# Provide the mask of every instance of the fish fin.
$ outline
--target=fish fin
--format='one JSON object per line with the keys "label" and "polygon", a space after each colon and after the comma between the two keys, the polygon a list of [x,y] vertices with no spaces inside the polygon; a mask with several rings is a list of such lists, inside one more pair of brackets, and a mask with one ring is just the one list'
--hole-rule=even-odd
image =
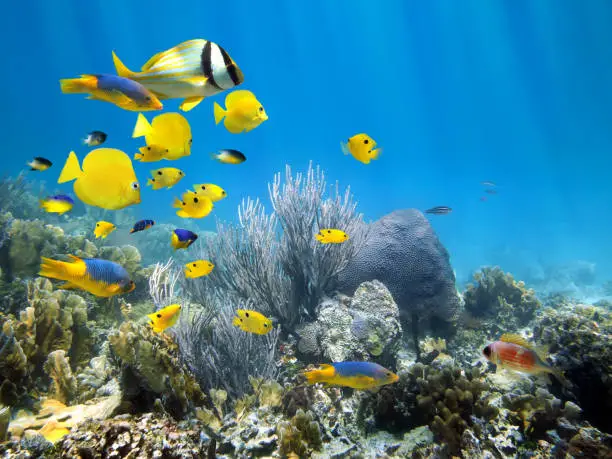
{"label": "fish fin", "polygon": [[227,111],[222,108],[216,101],[214,104],[214,110],[215,124],[219,124],[223,118],[227,115]]}
{"label": "fish fin", "polygon": [[348,143],[341,142],[340,144],[341,146],[342,151],[344,155],[351,155],[351,153],[349,149]]}
{"label": "fish fin", "polygon": [[378,148],[373,150],[370,152],[370,158],[375,160],[376,158],[377,160],[382,152],[382,148]]}
{"label": "fish fin", "polygon": [[70,290],[77,289],[80,288],[74,284],[70,282],[65,282],[57,286],[58,289],[66,290]]}
{"label": "fish fin", "polygon": [[58,179],[57,183],[63,183],[77,179],[83,175],[78,159],[74,151],[71,151],[62,170]]}
{"label": "fish fin", "polygon": [[184,202],[178,199],[179,198],[174,198],[173,204],[173,208],[177,208],[182,209],[182,202]]}
{"label": "fish fin", "polygon": [[141,68],[141,72],[145,72],[149,70],[157,61],[165,55],[167,54],[167,51],[162,51],[152,56]]}
{"label": "fish fin", "polygon": [[151,125],[142,113],[139,113],[137,119],[132,135],[133,139],[134,138],[145,136],[151,134],[153,130]]}
{"label": "fish fin", "polygon": [[114,64],[116,69],[117,75],[122,77],[131,78],[137,75],[136,72],[134,72],[128,69],[118,57],[114,51],[112,51],[112,55]]}
{"label": "fish fin", "polygon": [[229,132],[235,134],[239,134],[243,132],[244,131],[244,127],[241,122],[230,117],[226,117],[224,121],[224,125]]}
{"label": "fish fin", "polygon": [[48,441],[54,444],[61,440],[62,438],[70,433],[70,430],[63,426],[59,424],[57,420],[53,419],[47,422],[38,432],[40,434]]}
{"label": "fish fin", "polygon": [[519,345],[531,350],[534,350],[532,345],[524,338],[518,334],[514,334],[506,333],[501,336],[500,341]]}
{"label": "fish fin", "polygon": [[197,106],[204,98],[205,97],[192,97],[184,100],[179,106],[180,110],[187,112],[191,110]]}
{"label": "fish fin", "polygon": [[41,262],[39,274],[40,276],[52,278],[54,279],[65,280],[66,277],[70,277],[69,274],[69,267],[70,263],[65,262],[44,257],[41,257]]}
{"label": "fish fin", "polygon": [[79,93],[88,93],[92,91],[97,89],[97,83],[98,79],[92,75],[81,75],[81,78],[63,79],[60,80],[60,85],[62,93],[70,94]]}
{"label": "fish fin", "polygon": [[245,99],[255,99],[253,93],[247,90],[235,90],[228,94],[225,101],[226,105],[228,109],[235,104]]}

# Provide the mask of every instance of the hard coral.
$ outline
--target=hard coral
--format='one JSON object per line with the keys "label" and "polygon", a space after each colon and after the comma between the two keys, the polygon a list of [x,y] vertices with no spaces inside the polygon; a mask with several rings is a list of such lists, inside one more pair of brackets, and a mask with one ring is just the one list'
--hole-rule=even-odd
{"label": "hard coral", "polygon": [[532,289],[526,289],[522,281],[516,282],[510,273],[505,273],[498,267],[486,267],[474,274],[475,284],[469,284],[464,294],[464,300],[465,310],[473,317],[481,317],[492,319],[500,330],[511,331],[525,325],[535,317],[535,312],[541,306]]}
{"label": "hard coral", "polygon": [[277,432],[279,439],[279,453],[284,457],[293,457],[290,455],[301,457],[308,457],[311,451],[320,449],[322,445],[321,436],[321,431],[318,422],[315,421],[311,412],[299,409],[290,421],[284,421],[280,423],[277,428]]}

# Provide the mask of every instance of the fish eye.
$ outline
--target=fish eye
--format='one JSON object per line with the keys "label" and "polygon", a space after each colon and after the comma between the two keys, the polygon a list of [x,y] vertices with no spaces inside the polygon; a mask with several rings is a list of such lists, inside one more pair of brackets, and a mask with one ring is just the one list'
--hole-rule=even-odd
{"label": "fish eye", "polygon": [[169,149],[166,149],[165,152],[168,153],[169,151]]}
{"label": "fish eye", "polygon": [[266,323],[264,323],[264,327],[267,328],[268,326],[268,324]]}
{"label": "fish eye", "polygon": [[157,174],[159,175],[163,175],[162,171],[158,171]]}
{"label": "fish eye", "polygon": [[203,189],[201,190],[203,190],[207,189],[206,188],[203,184],[201,188]]}
{"label": "fish eye", "polygon": [[198,203],[199,202],[197,197],[194,197],[193,201],[194,199],[194,203]]}
{"label": "fish eye", "polygon": [[364,144],[368,144],[369,142],[368,138],[367,140],[366,138],[364,141]]}
{"label": "fish eye", "polygon": [[145,98],[146,101],[151,101],[151,97],[147,96]]}
{"label": "fish eye", "polygon": [[179,175],[181,175],[182,177],[183,173],[182,171],[181,171],[179,171]]}
{"label": "fish eye", "polygon": [[343,234],[343,237],[346,238],[347,236],[347,234]]}
{"label": "fish eye", "polygon": [[221,194],[224,195],[227,193],[224,191],[222,191]]}
{"label": "fish eye", "polygon": [[186,203],[184,202],[181,203],[183,204],[181,205],[186,206]]}
{"label": "fish eye", "polygon": [[96,227],[99,227],[100,226],[98,222],[96,225]]}
{"label": "fish eye", "polygon": [[150,145],[149,147],[148,145],[147,150],[150,151],[151,149]]}
{"label": "fish eye", "polygon": [[192,139],[189,139],[189,144],[192,144]]}
{"label": "fish eye", "polygon": [[245,315],[248,319],[249,316],[249,313],[247,312],[246,311]]}
{"label": "fish eye", "polygon": [[330,234],[333,232],[330,230],[327,231],[329,235]]}
{"label": "fish eye", "polygon": [[193,263],[193,267],[197,267],[197,264],[195,263]]}
{"label": "fish eye", "polygon": [[260,112],[263,112],[264,110],[263,106],[260,106],[259,109]]}
{"label": "fish eye", "polygon": [[139,189],[139,185],[138,182],[132,182],[131,187],[135,190]]}
{"label": "fish eye", "polygon": [[157,314],[156,316],[157,318],[161,318],[163,316],[161,314]]}

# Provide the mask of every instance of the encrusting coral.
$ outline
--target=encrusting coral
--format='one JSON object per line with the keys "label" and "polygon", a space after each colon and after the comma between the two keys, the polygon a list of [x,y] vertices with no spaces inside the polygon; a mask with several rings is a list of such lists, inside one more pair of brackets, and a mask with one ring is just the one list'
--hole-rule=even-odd
{"label": "encrusting coral", "polygon": [[277,428],[277,432],[279,439],[279,452],[282,457],[308,457],[311,451],[320,449],[322,445],[321,436],[321,431],[319,425],[314,419],[313,414],[309,411],[305,411],[298,409],[294,417],[289,421],[280,422]]}
{"label": "encrusting coral", "polygon": [[465,310],[471,317],[489,319],[492,326],[496,327],[497,331],[513,331],[525,325],[535,317],[535,313],[541,306],[532,289],[526,289],[523,281],[515,281],[510,273],[505,273],[498,267],[486,267],[474,274],[475,284],[469,283],[463,296]]}

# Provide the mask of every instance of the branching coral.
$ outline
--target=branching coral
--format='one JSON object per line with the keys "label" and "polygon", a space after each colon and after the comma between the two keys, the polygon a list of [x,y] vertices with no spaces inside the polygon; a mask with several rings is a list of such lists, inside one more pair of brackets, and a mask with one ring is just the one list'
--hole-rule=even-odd
{"label": "branching coral", "polygon": [[65,350],[58,350],[50,353],[43,367],[44,370],[52,380],[51,392],[52,398],[66,404],[75,398],[77,391],[77,379],[73,376]]}
{"label": "branching coral", "polygon": [[160,396],[165,409],[175,417],[181,417],[195,406],[201,405],[204,400],[204,395],[194,377],[179,359],[177,347],[166,335],[153,332],[150,326],[138,325],[129,321],[122,324],[119,330],[115,331],[109,335],[109,339],[111,351],[119,358],[123,366],[122,385],[127,398],[136,404],[142,404],[136,409],[151,409],[155,397]]}
{"label": "branching coral", "polygon": [[536,310],[540,308],[540,303],[533,290],[525,288],[525,284],[521,281],[515,281],[510,273],[505,273],[498,267],[486,267],[474,274],[475,284],[469,284],[464,294],[465,309],[472,317],[483,317],[495,319],[495,323],[500,330],[510,331],[525,325],[535,317]]}
{"label": "branching coral", "polygon": [[175,289],[178,281],[182,274],[180,270],[176,268],[172,259],[170,259],[165,263],[156,263],[148,279],[149,294],[157,310],[175,302]]}

